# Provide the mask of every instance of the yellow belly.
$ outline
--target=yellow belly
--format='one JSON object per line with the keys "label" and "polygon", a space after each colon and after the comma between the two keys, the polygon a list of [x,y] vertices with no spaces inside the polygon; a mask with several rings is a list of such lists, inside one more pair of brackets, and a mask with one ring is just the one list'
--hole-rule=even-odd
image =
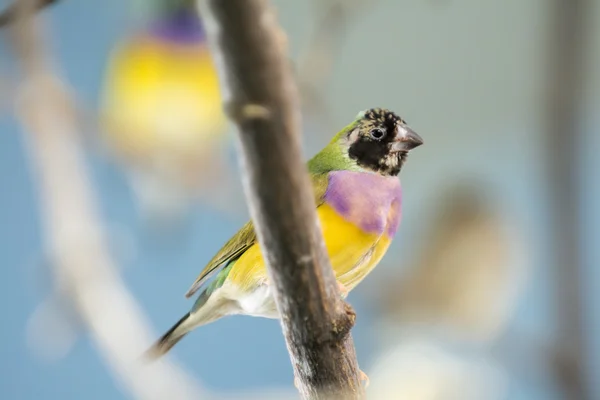
{"label": "yellow belly", "polygon": [[[317,210],[327,251],[337,280],[349,290],[353,288],[374,268],[384,255],[391,241],[385,234],[381,235],[366,233],[353,224],[347,221],[328,205],[323,203]],[[255,244],[240,257],[229,274],[228,281],[242,287],[249,289],[267,281],[266,267],[263,260],[259,245]]]}

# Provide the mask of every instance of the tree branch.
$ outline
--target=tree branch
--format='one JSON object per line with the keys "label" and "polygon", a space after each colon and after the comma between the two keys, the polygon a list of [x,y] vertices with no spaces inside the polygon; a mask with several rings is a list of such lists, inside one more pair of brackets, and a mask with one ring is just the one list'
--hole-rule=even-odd
{"label": "tree branch", "polygon": [[582,141],[582,130],[580,115],[585,76],[586,48],[588,41],[589,14],[593,2],[586,0],[554,0],[551,4],[550,56],[547,73],[546,135],[548,176],[550,189],[549,196],[553,226],[551,237],[555,266],[559,340],[558,374],[567,392],[566,397],[585,400],[593,397],[590,392],[590,377],[587,373],[588,357],[584,300],[584,268],[581,253],[581,217],[580,209],[582,188],[579,177],[580,171],[579,163]]}
{"label": "tree branch", "polygon": [[[18,17],[19,11],[19,6],[15,0],[15,3],[11,4],[4,10],[0,14],[0,28],[12,23],[15,22]],[[41,10],[52,4],[58,0],[39,0],[32,4],[34,11]]]}
{"label": "tree branch", "polygon": [[285,39],[266,0],[200,0],[201,15],[212,17],[207,20],[210,41],[216,44],[216,57],[227,92],[228,101],[226,107],[231,118],[238,127],[245,189],[268,271],[300,393],[306,399],[341,397],[347,399],[360,398],[363,392],[353,345],[349,332],[355,320],[354,312],[341,299],[332,269],[326,253],[317,219],[309,178],[301,156],[299,119],[296,89],[284,51]]}

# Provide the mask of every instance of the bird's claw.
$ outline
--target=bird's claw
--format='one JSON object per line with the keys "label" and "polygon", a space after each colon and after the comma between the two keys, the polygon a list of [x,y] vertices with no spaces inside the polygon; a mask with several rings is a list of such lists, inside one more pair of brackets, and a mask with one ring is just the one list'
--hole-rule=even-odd
{"label": "bird's claw", "polygon": [[370,384],[370,380],[367,374],[366,374],[361,370],[359,370],[359,378],[365,388],[367,388],[369,385]]}
{"label": "bird's claw", "polygon": [[343,284],[340,282],[338,282],[338,288],[341,294],[342,299],[345,299],[348,295],[349,291],[347,287]]}

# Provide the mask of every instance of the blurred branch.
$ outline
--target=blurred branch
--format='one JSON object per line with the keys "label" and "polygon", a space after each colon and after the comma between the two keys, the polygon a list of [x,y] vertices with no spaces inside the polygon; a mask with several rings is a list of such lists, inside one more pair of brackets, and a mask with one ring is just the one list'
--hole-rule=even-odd
{"label": "blurred branch", "polygon": [[346,31],[348,12],[347,7],[337,2],[330,4],[326,1],[327,6],[321,5],[321,0],[319,9],[322,13],[307,47],[306,52],[300,59],[298,63],[297,77],[302,105],[306,112],[315,115],[325,123],[329,114],[328,106],[322,92],[323,88],[331,74],[334,66],[335,55],[339,52]]}
{"label": "blurred branch", "polygon": [[48,64],[40,32],[31,15],[37,7],[34,1],[21,1],[14,14],[18,20],[14,27],[14,49],[23,70],[24,78],[18,89],[20,118],[26,130],[24,134],[37,181],[45,236],[53,258],[53,272],[68,295],[101,355],[115,376],[134,397],[142,399],[157,399],[172,398],[185,399],[198,398],[198,390],[188,377],[176,367],[165,362],[150,366],[141,365],[140,357],[146,344],[153,341],[149,326],[139,307],[120,279],[109,253],[93,190],[89,183],[74,116],[74,106],[63,84]]}
{"label": "blurred branch", "polygon": [[[7,7],[5,10],[0,13],[0,28],[5,26],[13,22],[17,19],[19,6],[18,5],[17,0],[15,2]],[[36,11],[40,10],[58,1],[59,0],[38,0],[32,3],[33,10]]]}
{"label": "blurred branch", "polygon": [[303,110],[308,114],[315,116],[320,123],[325,125],[323,131],[330,131],[329,122],[330,112],[328,103],[325,98],[323,91],[333,72],[335,65],[335,61],[340,52],[353,18],[359,16],[363,19],[368,11],[376,6],[377,1],[353,0],[314,0],[315,15],[316,25],[304,53],[300,56],[297,66],[297,77]]}
{"label": "blurred branch", "polygon": [[557,371],[568,393],[568,398],[590,399],[589,384],[585,375],[588,353],[586,347],[583,293],[582,282],[584,278],[580,242],[580,197],[583,189],[579,182],[579,163],[581,144],[580,108],[584,83],[584,74],[586,35],[586,16],[591,14],[591,2],[584,0],[554,0],[553,5],[549,60],[546,126],[547,132],[547,159],[551,192],[549,196],[551,203],[551,214],[554,218],[552,233],[557,286],[559,331],[559,351],[562,355]]}
{"label": "blurred branch", "polygon": [[362,391],[353,343],[349,332],[356,317],[348,305],[341,300],[333,272],[328,260],[316,216],[313,196],[300,149],[299,119],[295,87],[284,49],[285,38],[266,0],[209,0],[200,2],[202,15],[208,16],[209,39],[218,45],[216,55],[229,91],[227,109],[239,132],[245,189],[261,247],[266,261],[271,283],[295,373],[298,388],[304,398],[361,398]]}

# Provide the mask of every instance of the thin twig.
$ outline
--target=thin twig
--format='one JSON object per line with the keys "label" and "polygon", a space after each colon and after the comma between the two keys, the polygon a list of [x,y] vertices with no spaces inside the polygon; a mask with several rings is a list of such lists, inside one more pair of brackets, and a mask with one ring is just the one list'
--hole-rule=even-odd
{"label": "thin twig", "polygon": [[214,45],[218,65],[228,93],[227,109],[239,132],[245,190],[263,254],[266,260],[270,279],[295,373],[297,385],[303,398],[310,399],[339,397],[347,399],[360,398],[363,391],[358,378],[359,374],[354,348],[349,331],[354,322],[355,315],[348,305],[341,300],[335,278],[326,253],[314,206],[314,200],[300,148],[300,133],[297,94],[284,49],[285,38],[266,0],[209,0],[200,2],[202,15],[207,16],[209,39]]}
{"label": "thin twig", "polygon": [[364,18],[377,6],[377,0],[313,0],[313,15],[316,22],[305,49],[300,56],[297,63],[296,78],[298,83],[302,105],[302,109],[306,115],[318,122],[325,132],[330,131],[331,117],[330,105],[326,98],[325,91],[336,66],[336,60],[340,53],[355,19]]}

